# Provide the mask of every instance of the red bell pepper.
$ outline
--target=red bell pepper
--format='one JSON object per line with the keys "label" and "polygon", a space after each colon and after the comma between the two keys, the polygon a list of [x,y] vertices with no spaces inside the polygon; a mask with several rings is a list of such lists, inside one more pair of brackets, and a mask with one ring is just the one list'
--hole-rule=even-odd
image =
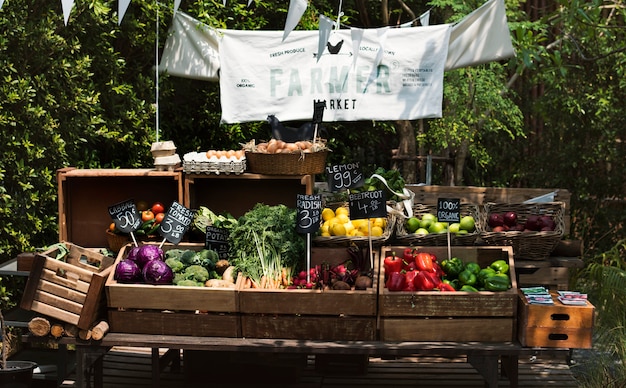
{"label": "red bell pepper", "polygon": [[414,249],[409,247],[408,247],[404,249],[403,254],[403,260],[407,262],[414,261],[413,253]]}
{"label": "red bell pepper", "polygon": [[445,274],[445,273],[438,262],[437,261],[433,261],[433,271],[439,278],[443,278]]}
{"label": "red bell pepper", "polygon": [[415,270],[406,271],[405,275],[406,281],[406,285],[404,291],[415,291],[416,289],[415,290],[414,280],[417,275],[420,271],[413,269]]}
{"label": "red bell pepper", "polygon": [[428,274],[428,272],[424,271],[419,271],[414,280],[414,285],[416,290],[421,291],[430,291],[435,288],[435,284],[432,279]]}
{"label": "red bell pepper", "polygon": [[390,291],[403,291],[406,286],[406,278],[404,273],[400,272],[392,272],[388,275],[388,279],[385,284],[386,288]]}
{"label": "red bell pepper", "polygon": [[415,254],[415,259],[414,259],[417,265],[417,269],[421,271],[433,272],[433,262],[430,254],[425,252],[420,252]]}
{"label": "red bell pepper", "polygon": [[440,291],[445,292],[452,292],[457,290],[452,286],[452,285],[448,283],[442,282],[439,286]]}
{"label": "red bell pepper", "polygon": [[392,254],[386,257],[385,258],[383,263],[386,276],[391,273],[395,272],[399,272],[402,270],[403,262],[402,258],[399,257],[394,254],[396,253],[392,253]]}

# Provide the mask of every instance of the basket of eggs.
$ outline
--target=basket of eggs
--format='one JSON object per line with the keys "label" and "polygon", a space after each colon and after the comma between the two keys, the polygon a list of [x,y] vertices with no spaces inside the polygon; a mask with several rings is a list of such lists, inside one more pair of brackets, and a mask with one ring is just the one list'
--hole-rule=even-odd
{"label": "basket of eggs", "polygon": [[282,140],[272,139],[270,141],[257,143],[253,140],[244,145],[245,155],[247,162],[249,172],[254,173],[268,175],[312,175],[324,172],[328,150],[325,141],[321,140],[312,141],[308,140],[303,140],[295,142],[286,142]]}

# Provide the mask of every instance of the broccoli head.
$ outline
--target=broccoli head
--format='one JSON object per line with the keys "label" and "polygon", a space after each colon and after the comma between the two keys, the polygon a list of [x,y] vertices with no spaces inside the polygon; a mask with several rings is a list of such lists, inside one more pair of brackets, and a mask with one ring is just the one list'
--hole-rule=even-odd
{"label": "broccoli head", "polygon": [[166,258],[165,262],[172,270],[175,273],[181,272],[184,268],[185,267],[184,265],[178,258],[174,257],[169,257],[167,258]]}
{"label": "broccoli head", "polygon": [[185,278],[188,279],[203,283],[209,279],[209,274],[208,270],[200,265],[194,265],[191,265],[185,269],[184,274]]}
{"label": "broccoli head", "polygon": [[185,250],[182,254],[180,258],[180,261],[185,265],[190,265],[194,264],[193,262],[196,255],[196,252],[192,250]]}
{"label": "broccoli head", "polygon": [[179,286],[183,286],[194,287],[204,286],[204,284],[200,282],[197,282],[193,280],[189,279],[184,279],[182,280],[175,285]]}

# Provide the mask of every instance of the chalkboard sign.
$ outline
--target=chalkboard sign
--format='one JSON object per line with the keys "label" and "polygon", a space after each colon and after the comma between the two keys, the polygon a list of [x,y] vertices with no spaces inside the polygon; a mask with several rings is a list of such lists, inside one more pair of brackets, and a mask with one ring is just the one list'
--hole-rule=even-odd
{"label": "chalkboard sign", "polygon": [[328,186],[331,192],[335,192],[344,189],[355,188],[363,186],[364,182],[364,176],[360,168],[360,162],[355,163],[327,166],[326,171],[328,183]]}
{"label": "chalkboard sign", "polygon": [[312,118],[312,122],[315,124],[320,124],[323,120],[323,115],[326,105],[325,101],[314,101],[314,113]]}
{"label": "chalkboard sign", "polygon": [[297,194],[297,222],[296,229],[298,233],[315,233],[320,227],[321,219],[322,203],[321,194],[311,195],[307,195]]}
{"label": "chalkboard sign", "polygon": [[438,198],[437,209],[437,220],[441,222],[457,223],[460,222],[460,199]]}
{"label": "chalkboard sign", "polygon": [[194,217],[194,212],[185,207],[177,202],[173,202],[160,225],[158,230],[159,234],[172,244],[178,244],[189,227]]}
{"label": "chalkboard sign", "polygon": [[115,224],[117,229],[124,233],[131,233],[138,229],[142,225],[141,214],[137,209],[134,200],[130,199],[108,207],[109,213]]}
{"label": "chalkboard sign", "polygon": [[386,193],[382,190],[375,190],[373,191],[367,191],[359,193],[353,193],[349,195],[349,207],[350,219],[361,219],[372,218],[387,217],[386,200]]}
{"label": "chalkboard sign", "polygon": [[229,255],[229,245],[228,241],[229,235],[229,231],[224,228],[220,228],[212,226],[207,226],[206,230],[205,239],[205,248],[213,250],[217,252],[220,259],[228,259]]}

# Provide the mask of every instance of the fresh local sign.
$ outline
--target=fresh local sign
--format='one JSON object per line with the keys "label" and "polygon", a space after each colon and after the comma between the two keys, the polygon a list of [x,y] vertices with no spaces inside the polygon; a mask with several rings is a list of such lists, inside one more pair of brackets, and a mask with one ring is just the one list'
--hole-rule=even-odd
{"label": "fresh local sign", "polygon": [[246,31],[224,30],[220,46],[220,90],[223,122],[229,123],[264,120],[271,113],[283,121],[296,120],[311,116],[314,102],[325,102],[324,121],[354,121],[376,117],[380,120],[391,120],[442,117],[443,77],[450,33],[449,24],[425,27],[333,30],[325,45],[321,44],[319,31],[292,31],[283,42],[283,31]]}

